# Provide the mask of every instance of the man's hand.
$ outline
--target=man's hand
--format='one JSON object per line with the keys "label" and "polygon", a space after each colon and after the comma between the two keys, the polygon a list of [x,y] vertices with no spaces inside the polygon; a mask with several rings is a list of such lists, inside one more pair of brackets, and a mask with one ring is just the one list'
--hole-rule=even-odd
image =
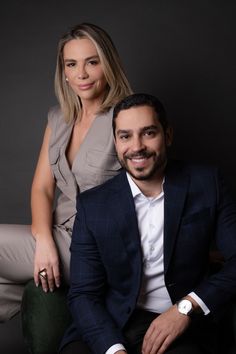
{"label": "man's hand", "polygon": [[186,315],[179,313],[176,304],[169,309],[165,312],[160,315],[152,322],[147,331],[144,337],[142,349],[142,354],[163,354],[173,341],[177,338],[187,329],[190,324],[191,319]]}

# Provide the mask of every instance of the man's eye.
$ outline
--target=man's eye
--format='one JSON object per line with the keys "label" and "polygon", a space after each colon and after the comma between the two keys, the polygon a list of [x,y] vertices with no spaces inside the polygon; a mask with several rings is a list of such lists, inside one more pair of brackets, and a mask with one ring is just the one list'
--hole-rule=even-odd
{"label": "man's eye", "polygon": [[146,131],[145,130],[144,135],[149,136],[153,136],[157,133],[154,131]]}
{"label": "man's eye", "polygon": [[120,135],[119,139],[120,137],[120,140],[127,140],[129,137],[129,135]]}

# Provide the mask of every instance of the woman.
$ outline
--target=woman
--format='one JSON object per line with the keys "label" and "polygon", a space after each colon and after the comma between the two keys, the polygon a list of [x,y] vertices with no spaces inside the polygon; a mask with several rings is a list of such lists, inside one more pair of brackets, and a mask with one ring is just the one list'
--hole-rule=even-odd
{"label": "woman", "polygon": [[[118,54],[110,38],[104,30],[94,25],[84,23],[73,28],[59,41],[55,81],[55,87],[60,107],[54,107],[49,112],[48,121],[38,162],[32,186],[32,226],[20,225],[1,225],[0,232],[0,321],[4,321],[12,317],[19,311],[24,285],[33,276],[37,287],[41,283],[45,292],[54,290],[55,286],[59,288],[62,276],[68,282],[69,266],[69,247],[76,206],[75,202],[77,193],[97,185],[117,174],[120,168],[114,149],[111,125],[112,108],[117,101],[131,93],[129,84],[121,66]],[[57,205],[54,213],[52,213],[56,186],[60,189],[61,193],[57,201]]]}

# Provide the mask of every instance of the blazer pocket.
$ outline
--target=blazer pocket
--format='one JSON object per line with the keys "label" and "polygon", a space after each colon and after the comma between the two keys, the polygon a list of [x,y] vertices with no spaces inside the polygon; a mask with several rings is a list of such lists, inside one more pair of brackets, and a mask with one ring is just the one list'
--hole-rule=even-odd
{"label": "blazer pocket", "polygon": [[189,215],[182,218],[182,225],[186,225],[190,223],[203,221],[204,220],[210,217],[210,208],[206,208],[196,213],[192,214]]}

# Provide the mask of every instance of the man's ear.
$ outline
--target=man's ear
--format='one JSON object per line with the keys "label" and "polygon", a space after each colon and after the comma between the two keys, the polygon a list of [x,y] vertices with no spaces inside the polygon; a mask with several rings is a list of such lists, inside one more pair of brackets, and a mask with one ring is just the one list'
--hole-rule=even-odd
{"label": "man's ear", "polygon": [[170,125],[169,127],[167,127],[165,135],[166,142],[166,146],[169,147],[172,145],[173,137],[173,129]]}

